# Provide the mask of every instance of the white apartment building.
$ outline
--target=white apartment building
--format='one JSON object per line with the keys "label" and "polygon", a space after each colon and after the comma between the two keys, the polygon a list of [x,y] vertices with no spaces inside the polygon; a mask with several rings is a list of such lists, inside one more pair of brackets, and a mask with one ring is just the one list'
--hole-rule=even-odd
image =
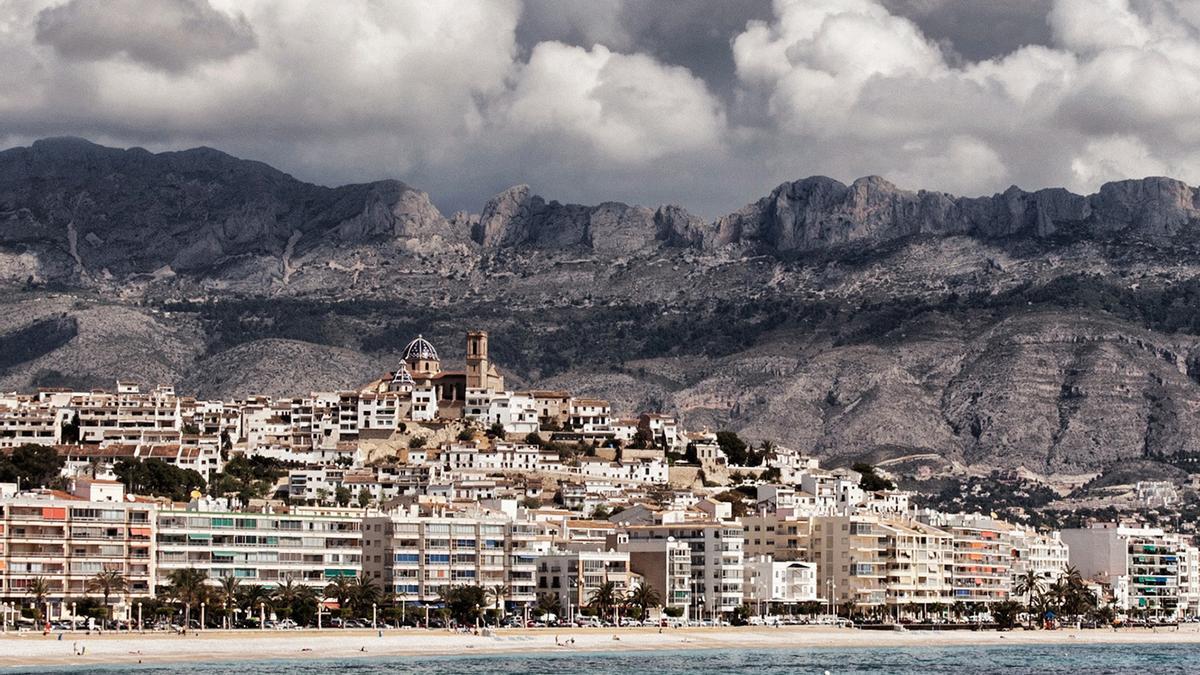
{"label": "white apartment building", "polygon": [[697,522],[623,527],[620,532],[627,535],[630,545],[647,540],[671,538],[687,544],[691,553],[691,615],[695,617],[711,617],[731,612],[742,604],[743,596],[743,554],[744,534],[740,524],[733,523]]}
{"label": "white apartment building", "polygon": [[581,398],[572,400],[570,404],[569,423],[572,428],[579,431],[590,432],[607,431],[611,416],[611,409],[607,400]]}
{"label": "white apartment building", "polygon": [[649,434],[652,444],[665,450],[677,451],[685,445],[681,430],[677,421],[674,417],[660,414],[647,413],[641,415],[638,420],[639,429],[644,430]]}
{"label": "white apartment building", "polygon": [[608,547],[628,554],[631,572],[641,576],[642,582],[655,589],[659,594],[664,608],[678,608],[687,613],[692,607],[692,549],[688,542],[670,537],[646,537],[631,539],[628,532],[622,531],[608,537]]}
{"label": "white apartment building", "polygon": [[334,498],[337,488],[341,487],[347,470],[340,467],[325,466],[320,468],[304,469],[296,469],[289,471],[288,480],[288,495],[290,499],[326,503]]}
{"label": "white apartment building", "polygon": [[953,559],[953,601],[962,601],[970,604],[999,602],[1009,599],[1013,583],[1012,568],[1012,544],[1008,535],[1012,528],[1008,523],[978,514],[953,514],[927,513],[928,524],[950,532],[953,537],[954,554]]}
{"label": "white apartment building", "polygon": [[13,395],[0,400],[0,448],[12,448],[28,443],[46,445],[53,445],[61,442],[61,426],[65,418],[69,419],[70,415],[58,414],[48,407],[32,405],[29,397]]}
{"label": "white apartment building", "polygon": [[362,509],[329,509],[297,507],[285,513],[230,511],[223,500],[202,498],[192,501],[185,509],[164,509],[158,513],[157,547],[157,573],[161,582],[172,570],[189,567],[206,570],[213,583],[231,575],[244,583],[273,586],[287,579],[319,590],[338,577],[356,577],[362,569]]}
{"label": "white apartment building", "polygon": [[789,605],[818,600],[817,587],[817,572],[815,563],[796,561],[775,561],[769,556],[746,558],[743,564],[743,595],[745,602],[755,607],[759,615],[764,615],[770,612],[770,605]]}
{"label": "white apartment building", "polygon": [[415,388],[411,393],[411,407],[410,416],[413,421],[430,421],[438,419],[438,398],[436,390],[431,387]]}
{"label": "white apartment building", "polygon": [[1069,546],[1069,564],[1076,566],[1084,577],[1108,585],[1113,589],[1116,603],[1121,609],[1142,612],[1157,618],[1178,618],[1184,615],[1200,587],[1200,582],[1192,573],[1197,568],[1192,560],[1200,556],[1199,552],[1178,535],[1167,533],[1160,528],[1131,526],[1106,523],[1084,528],[1066,529],[1061,532],[1062,540]]}
{"label": "white apartment building", "polygon": [[540,427],[537,403],[533,397],[527,395],[504,392],[491,398],[487,409],[486,418],[486,424],[501,424],[507,434],[517,434],[521,435],[538,432]]}
{"label": "white apartment building", "polygon": [[487,589],[505,585],[509,591],[507,602],[530,603],[535,600],[535,572],[538,553],[535,524],[528,522],[514,522],[501,515],[452,514],[436,517],[421,517],[397,513],[386,515],[370,515],[363,520],[363,568],[365,573],[378,580],[384,588],[405,602],[437,602],[440,591],[456,585],[479,585]]}
{"label": "white apartment building", "polygon": [[818,507],[844,512],[864,502],[866,497],[864,490],[860,487],[861,475],[847,469],[838,469],[830,471],[816,469],[802,471],[799,475],[799,485],[802,491],[814,496]]}
{"label": "white apartment building", "polygon": [[584,608],[589,606],[594,594],[603,584],[611,582],[614,586],[617,599],[623,598],[630,588],[630,556],[628,552],[582,550],[578,551],[552,551],[537,558],[536,591],[539,597],[544,594],[557,595],[566,619],[571,620]]}
{"label": "white apartment building", "polygon": [[605,460],[593,458],[585,458],[580,461],[579,472],[585,476],[595,478],[654,483],[667,483],[669,476],[669,466],[664,460],[637,460],[626,462],[612,462]]}
{"label": "white apartment building", "polygon": [[1043,588],[1047,588],[1060,578],[1069,564],[1069,548],[1063,541],[1059,532],[1039,533],[1030,529],[1013,526],[1004,536],[1011,546],[1012,552],[1011,572],[1014,585],[1016,581],[1031,571],[1042,580]]}
{"label": "white apartment building", "polygon": [[42,578],[48,583],[52,617],[64,615],[64,600],[88,596],[87,583],[101,571],[118,571],[127,579],[127,592],[110,599],[117,609],[116,616],[128,616],[128,599],[151,596],[155,589],[155,561],[152,554],[156,529],[156,505],[151,502],[126,500],[120,484],[103,481],[79,481],[73,493],[45,490],[19,493],[1,502],[3,544],[0,553],[0,594],[6,601],[22,606],[32,602],[27,591],[33,579]]}

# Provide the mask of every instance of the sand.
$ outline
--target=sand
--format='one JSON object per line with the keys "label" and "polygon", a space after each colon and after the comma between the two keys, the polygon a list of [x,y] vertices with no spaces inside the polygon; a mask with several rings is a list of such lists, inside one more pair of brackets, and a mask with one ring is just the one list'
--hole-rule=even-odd
{"label": "sand", "polygon": [[[996,632],[991,631],[891,632],[813,626],[770,628],[758,627],[665,629],[557,629],[501,630],[490,636],[458,634],[442,630],[389,630],[380,635],[372,630],[238,631],[211,630],[185,636],[163,633],[86,635],[82,633],[43,636],[40,632],[10,632],[0,636],[0,666],[77,666],[132,663],[207,662],[272,659],[300,659],[553,652],[772,648],[990,645],[1112,643],[1147,645],[1174,643],[1200,643],[1200,625],[1186,625],[1178,629],[1112,629]],[[572,639],[573,645],[556,644]],[[83,656],[74,652],[85,646]]]}

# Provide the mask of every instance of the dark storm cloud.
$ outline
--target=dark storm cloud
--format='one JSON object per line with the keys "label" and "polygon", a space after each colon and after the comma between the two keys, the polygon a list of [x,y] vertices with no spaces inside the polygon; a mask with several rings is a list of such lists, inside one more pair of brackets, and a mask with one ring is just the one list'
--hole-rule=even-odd
{"label": "dark storm cloud", "polygon": [[735,69],[728,42],[752,20],[768,20],[773,16],[771,0],[700,0],[678,1],[598,0],[527,0],[517,32],[518,43],[525,49],[548,39],[586,47],[602,44],[618,51],[650,54],[661,61],[685,67],[707,82],[710,88],[724,96],[731,94],[736,83]]}
{"label": "dark storm cloud", "polygon": [[1194,113],[1200,91],[1200,3],[1189,0],[638,0],[345,0],[305,3],[289,0],[0,0],[0,145],[24,144],[40,136],[74,134],[113,145],[143,145],[158,151],[204,144],[270,163],[303,179],[333,185],[395,176],[428,191],[442,210],[478,210],[489,194],[525,181],[546,197],[590,203],[611,199],[649,205],[677,202],[708,217],[736,209],[783,181],[820,173],[844,180],[877,173],[903,186],[985,195],[1016,183],[1029,188],[1056,185],[1090,191],[1106,180],[1159,173],[1200,183],[1200,121]]}
{"label": "dark storm cloud", "polygon": [[880,0],[890,11],[913,20],[929,38],[950,47],[954,53],[969,61],[975,61],[1006,55],[1025,45],[1050,45],[1052,36],[1047,18],[1053,0]]}
{"label": "dark storm cloud", "polygon": [[234,17],[215,10],[207,0],[72,0],[66,4],[45,9],[37,16],[35,36],[39,43],[51,46],[63,57],[74,60],[100,60],[122,55],[136,62],[161,70],[175,72],[183,71],[199,63],[225,59],[253,48],[256,43],[254,31],[244,17]]}

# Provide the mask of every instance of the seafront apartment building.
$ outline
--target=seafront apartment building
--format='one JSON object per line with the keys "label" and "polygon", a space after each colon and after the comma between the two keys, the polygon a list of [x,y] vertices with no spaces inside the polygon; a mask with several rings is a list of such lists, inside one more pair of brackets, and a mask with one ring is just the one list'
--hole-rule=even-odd
{"label": "seafront apartment building", "polygon": [[1200,580],[1196,571],[1200,564],[1200,551],[1178,535],[1165,532],[1161,528],[1129,526],[1107,523],[1085,528],[1066,529],[1061,532],[1062,540],[1068,545],[1070,563],[1076,566],[1085,578],[1094,579],[1112,586],[1118,607],[1141,612],[1154,617],[1173,618],[1195,613],[1200,595]]}
{"label": "seafront apartment building", "polygon": [[362,565],[365,573],[403,602],[435,602],[440,599],[439,592],[455,585],[479,585],[485,588],[507,587],[506,601],[522,603],[535,601],[535,572],[537,559],[540,553],[535,523],[514,522],[504,516],[472,515],[429,517],[389,514],[368,516],[363,519]]}
{"label": "seafront apartment building", "polygon": [[689,543],[669,536],[664,538],[644,538],[631,539],[626,531],[608,536],[608,547],[628,554],[631,571],[642,576],[644,582],[659,592],[663,607],[677,608],[686,612],[692,607],[692,552]]}
{"label": "seafront apartment building", "polygon": [[861,611],[879,611],[886,607],[889,614],[906,615],[923,615],[930,606],[951,602],[954,564],[954,540],[951,533],[907,517],[868,513],[842,514],[812,518],[810,539],[805,543],[808,559],[817,564],[818,591],[822,598],[836,605],[849,603]]}
{"label": "seafront apartment building", "polygon": [[161,510],[158,515],[157,545],[158,579],[163,584],[173,570],[190,567],[206,570],[212,580],[235,576],[245,584],[257,584],[272,587],[288,579],[320,590],[338,577],[355,577],[361,572],[362,544],[361,532],[363,513],[361,509],[312,509],[299,506],[284,513],[230,511],[222,500],[196,499],[184,510]]}
{"label": "seafront apartment building", "polygon": [[1009,535],[1012,526],[1002,521],[978,514],[954,514],[928,513],[929,524],[947,531],[953,536],[953,551],[952,602],[962,602],[972,604],[1000,602],[1009,599],[1013,583],[1012,570],[1013,543]]}
{"label": "seafront apartment building", "polygon": [[537,596],[545,594],[556,595],[567,618],[571,618],[582,608],[587,607],[592,596],[604,583],[612,583],[618,597],[624,597],[630,588],[630,556],[629,552],[584,550],[580,551],[560,551],[555,550],[537,559]]}
{"label": "seafront apartment building", "polygon": [[885,533],[879,525],[879,517],[874,515],[849,514],[840,516],[821,516],[813,518],[810,539],[807,547],[810,559],[818,565],[818,594],[837,605],[849,603],[861,611],[883,606],[887,597],[884,582],[886,578]]}
{"label": "seafront apartment building", "polygon": [[47,602],[51,605],[51,616],[62,615],[64,600],[88,595],[87,584],[99,571],[118,571],[127,579],[128,591],[109,600],[120,608],[129,597],[144,597],[153,592],[155,575],[154,542],[156,530],[156,506],[152,501],[128,501],[120,484],[80,480],[72,492],[41,490],[11,495],[0,504],[2,547],[0,555],[0,594],[4,601],[25,604],[31,601],[29,590],[34,579],[42,578],[48,586]]}
{"label": "seafront apartment building", "polygon": [[696,522],[624,527],[617,533],[627,535],[631,549],[646,541],[672,539],[686,544],[690,552],[690,590],[692,607],[689,611],[692,618],[709,617],[733,611],[743,603],[743,557],[744,533],[739,523]]}

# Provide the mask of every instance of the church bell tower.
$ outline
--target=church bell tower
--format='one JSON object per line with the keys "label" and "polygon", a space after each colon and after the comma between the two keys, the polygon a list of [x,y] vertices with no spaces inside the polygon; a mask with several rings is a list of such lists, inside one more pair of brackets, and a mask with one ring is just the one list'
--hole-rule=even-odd
{"label": "church bell tower", "polygon": [[466,358],[466,388],[471,389],[485,389],[490,386],[489,377],[490,364],[488,357],[488,334],[484,331],[473,331],[467,333]]}

